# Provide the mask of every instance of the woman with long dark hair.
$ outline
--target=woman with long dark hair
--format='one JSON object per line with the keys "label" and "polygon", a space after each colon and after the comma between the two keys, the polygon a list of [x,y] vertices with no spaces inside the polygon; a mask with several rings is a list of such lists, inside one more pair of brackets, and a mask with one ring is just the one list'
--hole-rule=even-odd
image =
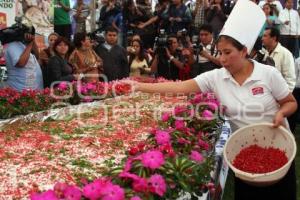
{"label": "woman with long dark hair", "polygon": [[149,74],[150,72],[150,67],[151,57],[146,51],[143,46],[143,43],[139,40],[133,40],[130,47],[128,48],[129,52],[129,60],[130,72],[130,76],[140,76],[143,74]]}

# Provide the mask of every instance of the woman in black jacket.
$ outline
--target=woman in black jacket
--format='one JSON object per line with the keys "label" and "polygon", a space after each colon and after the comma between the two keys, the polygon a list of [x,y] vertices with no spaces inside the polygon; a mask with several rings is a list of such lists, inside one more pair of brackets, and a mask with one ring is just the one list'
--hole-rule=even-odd
{"label": "woman in black jacket", "polygon": [[68,57],[70,48],[70,44],[68,40],[67,39],[63,37],[59,37],[54,44],[53,48],[55,55],[50,58],[47,66],[46,73],[44,76],[45,83],[46,81],[45,87],[49,87],[56,82],[64,81],[68,81],[70,82],[77,79],[75,75],[73,75],[73,71],[72,67],[68,62]]}

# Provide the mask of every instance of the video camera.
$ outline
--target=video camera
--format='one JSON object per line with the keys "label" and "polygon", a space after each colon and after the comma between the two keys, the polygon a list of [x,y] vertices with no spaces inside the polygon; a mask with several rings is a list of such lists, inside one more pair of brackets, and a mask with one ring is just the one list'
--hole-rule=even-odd
{"label": "video camera", "polygon": [[256,54],[256,60],[261,63],[264,61],[265,57],[265,53],[263,51],[259,50],[258,50]]}
{"label": "video camera", "polygon": [[93,32],[91,32],[87,34],[90,38],[93,43],[93,46],[96,47],[104,43],[105,41],[105,39],[103,35],[100,31],[100,29],[98,29]]}
{"label": "video camera", "polygon": [[20,17],[16,17],[15,20],[16,23],[10,27],[3,29],[0,30],[0,40],[2,44],[3,45],[10,42],[19,41],[23,42],[24,40],[25,33],[28,33],[34,35],[35,33],[35,29],[32,25],[32,27],[26,26],[26,25],[22,23],[22,18]]}
{"label": "video camera", "polygon": [[263,64],[269,65],[271,66],[275,66],[275,62],[273,58],[269,56],[265,56],[267,55],[261,50],[259,50],[256,52],[256,56],[255,60]]}
{"label": "video camera", "polygon": [[178,41],[180,41],[180,42],[184,48],[190,47],[189,46],[189,37],[187,33],[187,30],[185,29],[181,29],[183,30],[179,30],[177,33]]}
{"label": "video camera", "polygon": [[194,36],[196,37],[192,37],[192,43],[193,47],[194,55],[198,55],[199,53],[203,51],[203,46],[201,45],[199,39],[198,41],[198,36]]}
{"label": "video camera", "polygon": [[158,37],[155,38],[154,49],[154,50],[160,47],[167,47],[169,46],[168,37],[164,29],[160,29],[159,32],[159,33]]}
{"label": "video camera", "polygon": [[168,39],[168,35],[166,33],[164,29],[160,29],[159,32],[158,38],[157,36],[155,39],[154,48],[154,52],[161,56],[166,54],[166,48],[169,48],[171,43],[170,42]]}

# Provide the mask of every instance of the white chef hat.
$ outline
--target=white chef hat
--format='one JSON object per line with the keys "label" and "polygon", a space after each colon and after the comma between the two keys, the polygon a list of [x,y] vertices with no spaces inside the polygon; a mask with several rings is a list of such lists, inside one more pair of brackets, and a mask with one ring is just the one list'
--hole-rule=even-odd
{"label": "white chef hat", "polygon": [[265,22],[266,22],[266,18],[265,14],[262,9],[258,5],[253,2],[249,0],[238,0],[227,20],[224,25],[219,35],[219,36],[224,35],[229,36],[233,38],[238,41],[247,48],[248,53],[250,53]]}

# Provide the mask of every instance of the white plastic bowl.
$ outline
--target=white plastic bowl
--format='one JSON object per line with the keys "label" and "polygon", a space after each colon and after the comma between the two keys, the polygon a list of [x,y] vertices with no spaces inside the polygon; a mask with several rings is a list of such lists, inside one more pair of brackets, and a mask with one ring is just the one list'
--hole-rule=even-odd
{"label": "white plastic bowl", "polygon": [[[235,131],[229,138],[225,145],[223,154],[225,160],[228,164],[235,174],[235,176],[248,183],[249,184],[257,186],[265,186],[273,184],[277,182],[286,175],[296,154],[297,148],[296,142],[294,136],[286,129],[282,126],[278,128],[273,128],[271,123],[260,123],[246,126]],[[274,171],[268,173],[258,174],[246,172],[240,170],[236,168],[232,165],[233,161],[238,153],[243,149],[249,146],[255,144],[262,147],[271,147],[278,148],[286,153],[288,161],[285,165],[278,169]]]}

